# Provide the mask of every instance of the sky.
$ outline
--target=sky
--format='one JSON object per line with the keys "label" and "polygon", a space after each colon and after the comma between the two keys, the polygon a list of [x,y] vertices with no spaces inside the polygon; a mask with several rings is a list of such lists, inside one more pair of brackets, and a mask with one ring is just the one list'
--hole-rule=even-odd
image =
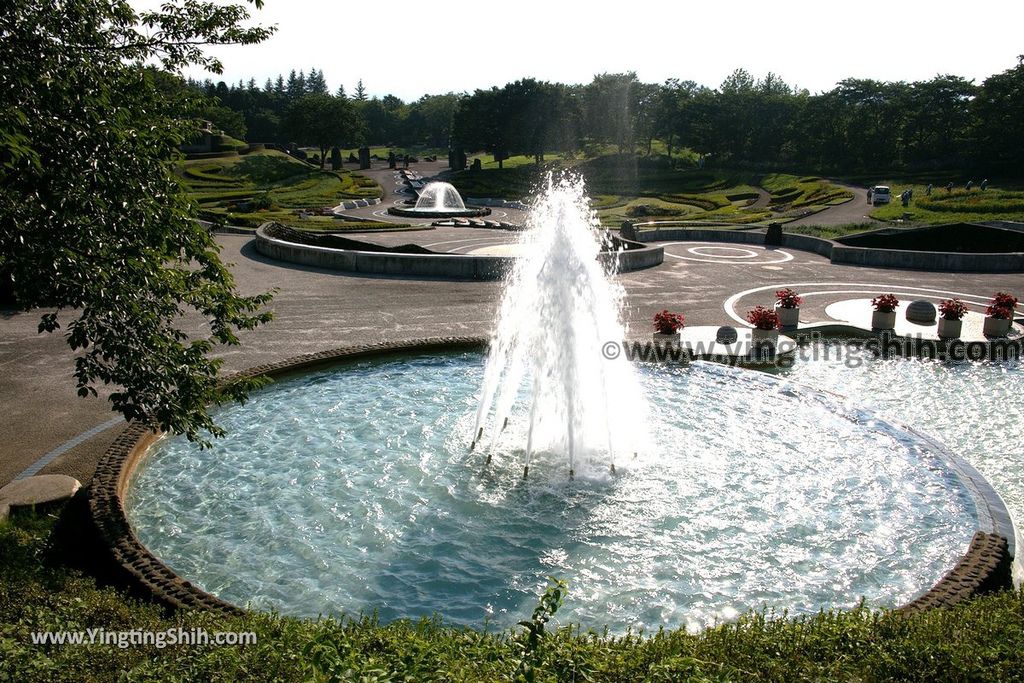
{"label": "sky", "polygon": [[[1015,66],[1024,49],[1024,1],[990,0],[986,2],[901,0],[841,4],[800,0],[754,1],[630,0],[578,2],[523,0],[504,2],[437,0],[421,3],[346,2],[339,0],[267,0],[263,10],[252,10],[254,23],[277,26],[277,33],[263,44],[212,49],[225,65],[222,77],[196,69],[185,75],[231,82],[255,78],[258,84],[292,70],[322,69],[332,92],[342,83],[350,95],[361,78],[369,96],[393,94],[409,102],[425,94],[471,91],[527,77],[566,83],[587,83],[597,73],[634,71],[644,83],[677,78],[716,88],[735,68],[744,68],[758,79],[772,71],[790,85],[822,93],[846,77],[894,81],[927,80],[938,74],[954,74],[980,82],[986,77]],[[130,0],[137,9],[155,7],[163,0]]]}

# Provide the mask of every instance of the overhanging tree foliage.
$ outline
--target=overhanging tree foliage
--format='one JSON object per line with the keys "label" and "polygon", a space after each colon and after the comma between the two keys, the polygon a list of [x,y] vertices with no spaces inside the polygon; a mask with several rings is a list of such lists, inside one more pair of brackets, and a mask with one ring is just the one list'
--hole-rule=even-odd
{"label": "overhanging tree foliage", "polygon": [[[270,35],[270,29],[242,27],[249,15],[244,6],[184,0],[166,3],[159,11],[138,14],[123,0],[12,0],[0,15],[0,266],[21,309],[45,309],[39,330],[51,332],[63,328],[70,347],[76,351],[75,374],[80,396],[95,395],[97,383],[113,385],[112,406],[129,418],[198,438],[203,430],[220,433],[207,411],[208,403],[243,398],[252,382],[218,386],[219,360],[209,357],[216,344],[238,344],[237,331],[254,328],[270,318],[264,307],[270,295],[240,296],[211,236],[195,222],[195,209],[172,176],[170,163],[180,142],[194,134],[196,105],[180,87],[168,87],[169,73],[195,63],[218,72],[221,64],[201,51],[205,44],[255,44]],[[202,318],[201,333],[188,334],[190,319]]]}

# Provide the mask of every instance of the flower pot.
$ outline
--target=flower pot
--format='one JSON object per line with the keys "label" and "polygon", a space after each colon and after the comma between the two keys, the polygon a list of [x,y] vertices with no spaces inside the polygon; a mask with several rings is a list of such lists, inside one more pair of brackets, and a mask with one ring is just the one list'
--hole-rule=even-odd
{"label": "flower pot", "polygon": [[984,321],[983,334],[988,337],[1005,337],[1010,329],[1011,321],[1007,319],[994,318],[988,315]]}
{"label": "flower pot", "polygon": [[653,333],[653,342],[660,344],[672,344],[677,345],[681,343],[681,335],[679,331],[672,333]]}
{"label": "flower pot", "polygon": [[962,320],[958,319],[948,319],[940,316],[938,323],[937,334],[939,338],[946,339],[955,339],[960,337],[962,329]]}
{"label": "flower pot", "polygon": [[780,327],[787,328],[797,327],[799,323],[799,307],[789,308],[778,306],[775,309],[780,321]]}
{"label": "flower pot", "polygon": [[777,329],[765,330],[757,328],[753,328],[751,332],[751,338],[753,343],[760,343],[769,341],[773,343],[777,343],[779,335],[779,331]]}
{"label": "flower pot", "polygon": [[873,312],[872,319],[872,330],[894,330],[896,319],[896,311],[879,311],[877,310]]}

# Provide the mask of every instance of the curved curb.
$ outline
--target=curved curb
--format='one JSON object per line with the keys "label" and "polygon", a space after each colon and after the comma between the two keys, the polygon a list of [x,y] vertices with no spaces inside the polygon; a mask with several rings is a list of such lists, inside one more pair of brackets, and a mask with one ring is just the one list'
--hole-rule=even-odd
{"label": "curved curb", "polygon": [[423,220],[437,220],[455,218],[475,218],[487,216],[491,215],[491,209],[484,207],[478,208],[472,207],[468,207],[464,209],[436,210],[418,210],[414,208],[404,208],[396,205],[387,208],[388,214],[401,217],[416,218]]}
{"label": "curved curb", "polygon": [[382,200],[378,197],[373,199],[362,199],[342,201],[339,205],[333,208],[332,213],[336,216],[338,216],[340,211],[366,207],[380,204]]}
{"label": "curved curb", "polygon": [[[990,253],[933,252],[849,246],[840,242],[807,235],[783,232],[781,244],[774,245],[816,253],[827,258],[833,263],[870,267],[949,272],[1003,273],[1024,271],[1024,252]],[[635,239],[644,242],[677,241],[699,241],[756,244],[769,246],[766,242],[767,233],[763,230],[718,229],[677,226],[660,225],[653,230],[637,231]]]}
{"label": "curved curb", "polygon": [[[198,608],[225,615],[238,615],[246,611],[203,590],[178,575],[154,555],[138,540],[125,514],[124,497],[136,467],[158,435],[142,423],[131,423],[108,449],[98,465],[90,487],[89,510],[98,535],[129,583],[143,589],[159,603],[175,608]],[[1010,571],[1013,560],[1013,527],[1002,501],[984,478],[966,462],[930,438],[906,427],[893,425],[927,442],[946,460],[952,474],[967,487],[977,506],[980,526],[966,552],[953,569],[921,596],[896,610],[902,614],[940,607],[949,607],[966,601],[979,594],[1012,586]],[[251,367],[225,378],[224,382],[258,376],[277,377],[342,361],[412,353],[428,353],[433,351],[478,350],[487,347],[488,339],[481,337],[444,337],[351,346],[293,357],[279,362]],[[807,388],[819,401],[830,394]],[[858,410],[859,414],[871,416],[870,411]]]}
{"label": "curved curb", "polygon": [[[268,234],[267,223],[255,231],[255,249],[264,256],[280,261],[352,273],[409,277],[431,277],[448,279],[485,281],[502,279],[514,265],[518,257],[451,253],[412,254],[405,253],[365,251],[318,246],[284,240]],[[607,267],[618,273],[629,272],[659,265],[664,261],[664,247],[635,243],[637,248],[601,252],[598,259]]]}

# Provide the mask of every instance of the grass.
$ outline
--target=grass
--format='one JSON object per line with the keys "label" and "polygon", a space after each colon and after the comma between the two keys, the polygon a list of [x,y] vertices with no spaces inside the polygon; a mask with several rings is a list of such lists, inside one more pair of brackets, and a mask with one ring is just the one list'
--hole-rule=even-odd
{"label": "grass", "polygon": [[[639,157],[635,155],[608,154],[590,159],[567,159],[552,154],[544,167],[538,167],[531,157],[515,157],[506,161],[504,169],[499,170],[492,161],[480,170],[455,173],[449,178],[464,196],[520,199],[532,193],[546,169],[570,168],[584,175],[600,220],[605,226],[619,226],[624,220],[645,221],[697,220],[733,223],[738,225],[794,218],[851,199],[851,193],[818,177],[804,177],[787,174],[763,174],[725,169],[695,169],[688,165],[678,166],[663,156]],[[771,193],[768,206],[757,204],[762,192]]]}
{"label": "grass", "polygon": [[[111,587],[99,587],[93,578],[63,563],[63,546],[72,535],[59,533],[53,515],[18,511],[9,521],[0,522],[0,678],[28,683],[57,681],[521,681],[532,668],[535,681],[864,681],[887,680],[915,681],[1016,680],[1024,667],[1024,594],[1009,591],[987,596],[958,607],[908,617],[864,608],[797,619],[754,613],[694,635],[681,630],[617,636],[568,626],[546,632],[532,642],[523,630],[489,633],[445,626],[439,619],[381,624],[371,617],[305,620],[261,613],[228,618],[195,611],[167,613]],[[159,632],[169,629],[248,632],[256,634],[257,644],[238,647],[71,646],[33,645],[30,634],[43,631],[75,631],[101,627],[108,632],[136,630]]]}
{"label": "grass", "polygon": [[[375,198],[383,196],[382,188],[372,179],[350,171],[324,171],[275,150],[261,150],[243,156],[218,159],[203,159],[184,161],[175,168],[178,176],[200,206],[202,217],[211,220],[252,227],[266,220],[275,220],[298,228],[330,229],[345,229],[330,217],[299,218],[299,212],[334,207],[344,199]],[[321,226],[326,221],[333,221],[331,228]]]}
{"label": "grass", "polygon": [[[1024,221],[1024,191],[990,185],[987,190],[982,191],[976,186],[968,192],[962,184],[948,193],[944,186],[934,186],[930,197],[926,193],[926,184],[907,183],[891,180],[875,184],[887,184],[893,189],[892,203],[873,209],[870,214],[874,218],[886,221],[901,220],[931,224],[940,223],[977,222],[997,220]],[[908,207],[903,207],[899,194],[909,188],[913,189],[913,197]]]}

